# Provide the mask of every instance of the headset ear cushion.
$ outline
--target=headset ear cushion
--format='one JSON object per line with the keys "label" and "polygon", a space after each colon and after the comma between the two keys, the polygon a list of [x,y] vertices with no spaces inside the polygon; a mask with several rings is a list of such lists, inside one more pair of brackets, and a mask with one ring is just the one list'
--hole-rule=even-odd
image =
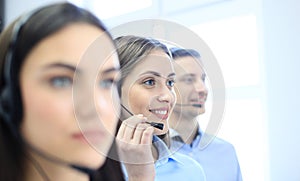
{"label": "headset ear cushion", "polygon": [[0,96],[0,113],[4,120],[9,121],[9,116],[11,112],[10,104],[9,100],[11,93],[7,86],[5,89],[4,87],[4,91],[3,89]]}
{"label": "headset ear cushion", "polygon": [[12,119],[13,115],[12,108],[12,102],[11,98],[12,94],[11,89],[10,91],[9,87],[6,87],[6,88],[2,90],[0,97],[0,119],[6,123],[6,124],[12,133],[15,137],[18,137],[18,132],[15,125],[13,120]]}

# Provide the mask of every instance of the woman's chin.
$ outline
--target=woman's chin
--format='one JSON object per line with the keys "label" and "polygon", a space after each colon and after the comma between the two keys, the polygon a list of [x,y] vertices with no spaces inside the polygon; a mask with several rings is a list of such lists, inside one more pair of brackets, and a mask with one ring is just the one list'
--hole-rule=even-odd
{"label": "woman's chin", "polygon": [[99,161],[95,163],[95,162],[90,164],[91,168],[94,169],[98,169],[104,165],[106,158],[102,158],[104,159],[98,160]]}
{"label": "woman's chin", "polygon": [[88,168],[94,170],[98,169],[102,166],[104,165],[106,158],[106,157],[97,155],[97,157],[95,157],[87,156],[86,159],[78,161],[75,165]]}

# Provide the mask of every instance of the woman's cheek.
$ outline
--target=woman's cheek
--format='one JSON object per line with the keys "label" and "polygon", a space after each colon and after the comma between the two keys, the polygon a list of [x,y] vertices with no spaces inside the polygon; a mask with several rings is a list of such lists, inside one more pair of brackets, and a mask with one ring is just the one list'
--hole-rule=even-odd
{"label": "woman's cheek", "polygon": [[[119,99],[114,96],[115,95],[102,93],[102,94],[97,97],[96,100],[97,103],[94,105],[98,105],[98,109],[97,107],[98,113],[98,118],[107,130],[113,135],[116,130],[116,128],[119,116],[120,109],[120,105]],[[112,97],[113,96],[113,99],[111,99]]]}

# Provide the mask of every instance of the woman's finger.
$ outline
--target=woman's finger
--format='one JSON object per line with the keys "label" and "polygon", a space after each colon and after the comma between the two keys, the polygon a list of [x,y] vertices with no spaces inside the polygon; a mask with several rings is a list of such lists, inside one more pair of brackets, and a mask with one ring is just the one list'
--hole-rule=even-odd
{"label": "woman's finger", "polygon": [[141,140],[144,132],[150,125],[149,125],[145,123],[141,123],[139,124],[138,124],[135,130],[134,135],[132,139],[132,143],[137,144],[141,144]]}
{"label": "woman's finger", "polygon": [[136,115],[134,116],[133,116],[123,121],[121,126],[123,126],[123,131],[122,129],[123,134],[122,139],[126,141],[126,142],[130,142],[133,139],[135,131],[136,131],[136,128],[138,124],[145,121],[145,118],[142,117],[144,116]]}
{"label": "woman's finger", "polygon": [[141,138],[141,144],[145,144],[148,145],[152,144],[152,137],[154,130],[155,129],[151,126],[147,128],[145,129],[147,130],[143,131],[143,134]]}

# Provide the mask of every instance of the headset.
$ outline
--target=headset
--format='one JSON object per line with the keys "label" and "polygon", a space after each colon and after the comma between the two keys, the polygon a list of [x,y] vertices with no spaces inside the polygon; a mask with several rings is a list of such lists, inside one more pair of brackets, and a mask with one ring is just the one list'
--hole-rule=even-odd
{"label": "headset", "polygon": [[12,34],[11,32],[11,37],[5,57],[3,65],[3,76],[2,74],[3,79],[3,83],[0,94],[0,115],[3,120],[11,130],[12,134],[17,137],[19,136],[16,123],[13,122],[14,113],[13,103],[15,102],[16,96],[14,96],[14,93],[17,85],[13,81],[12,73],[13,71],[13,67],[15,59],[15,54],[17,42],[20,35],[20,33],[22,29],[28,21],[37,11],[36,9],[36,11],[32,11],[24,15],[18,20],[17,21],[13,27]]}

